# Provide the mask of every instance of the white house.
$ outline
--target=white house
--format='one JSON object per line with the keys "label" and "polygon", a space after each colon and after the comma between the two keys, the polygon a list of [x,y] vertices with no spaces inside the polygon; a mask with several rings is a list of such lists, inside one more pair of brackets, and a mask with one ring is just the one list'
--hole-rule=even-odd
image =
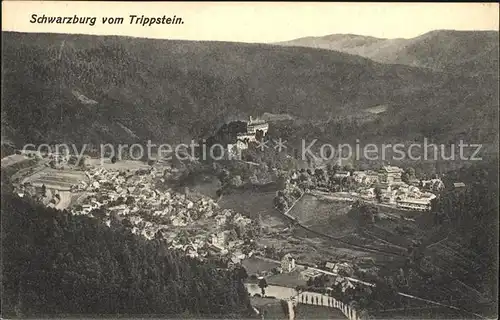
{"label": "white house", "polygon": [[290,253],[288,253],[282,258],[281,263],[281,271],[284,272],[291,272],[295,267],[295,260]]}

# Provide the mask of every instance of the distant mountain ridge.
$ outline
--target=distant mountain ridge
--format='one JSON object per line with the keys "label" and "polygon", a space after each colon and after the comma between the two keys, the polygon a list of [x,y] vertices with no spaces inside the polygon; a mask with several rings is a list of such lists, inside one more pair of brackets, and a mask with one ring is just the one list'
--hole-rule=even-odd
{"label": "distant mountain ridge", "polygon": [[477,75],[483,73],[498,74],[498,61],[499,44],[498,39],[499,35],[498,31],[471,31],[435,30],[414,38],[406,39],[401,38],[387,39],[349,34],[335,34],[319,37],[306,37],[274,44],[284,46],[295,46],[317,48],[332,50],[353,54],[368,58],[381,63],[400,64],[429,68],[442,71]]}

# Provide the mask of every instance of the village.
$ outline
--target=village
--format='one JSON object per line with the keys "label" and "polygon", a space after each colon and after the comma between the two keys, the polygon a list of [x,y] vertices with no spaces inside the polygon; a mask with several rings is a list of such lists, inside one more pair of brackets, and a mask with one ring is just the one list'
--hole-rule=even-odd
{"label": "village", "polygon": [[155,184],[165,182],[165,176],[170,169],[160,169],[155,166],[147,170],[138,170],[134,172],[107,170],[103,168],[95,168],[85,172],[91,181],[90,185],[81,184],[81,188],[91,193],[72,209],[74,215],[89,214],[96,215],[96,212],[104,212],[107,224],[111,224],[110,217],[116,217],[121,220],[126,218],[131,226],[132,233],[141,235],[150,240],[157,237],[167,240],[171,248],[181,250],[191,257],[204,259],[209,253],[228,257],[235,264],[252,252],[248,247],[252,239],[248,236],[254,227],[251,220],[231,210],[225,209],[220,209],[213,199],[200,195],[190,195],[188,191],[180,193],[170,189],[162,191]]}
{"label": "village", "polygon": [[[375,203],[405,210],[426,211],[431,210],[431,201],[437,197],[437,194],[445,188],[443,181],[437,177],[426,180],[419,180],[414,177],[402,180],[405,170],[396,166],[385,165],[378,170],[357,171],[352,169],[342,168],[324,171],[323,169],[317,169],[313,172],[309,170],[302,169],[291,173],[290,178],[288,182],[298,185],[304,186],[303,189],[323,191],[341,197],[352,200],[360,200]],[[460,187],[462,183],[458,183],[453,187]]]}
{"label": "village", "polygon": [[[249,277],[246,282],[247,291],[252,297],[282,298],[298,288],[322,288],[333,292],[354,295],[374,285],[366,280],[364,275],[377,273],[378,269],[371,258],[352,259],[326,256],[312,264],[310,258],[300,255],[298,262],[292,250],[280,250],[278,254],[269,254],[269,248],[260,241],[263,226],[261,221],[251,219],[232,209],[221,208],[215,199],[186,188],[180,190],[169,186],[165,181],[183,171],[170,164],[159,161],[148,164],[137,161],[123,161],[98,165],[97,160],[86,157],[82,165],[71,165],[71,157],[54,154],[36,155],[27,152],[28,157],[39,158],[41,169],[29,169],[28,175],[16,183],[16,190],[19,196],[30,195],[45,205],[61,210],[67,209],[74,215],[83,215],[98,219],[110,227],[118,221],[133,233],[149,240],[161,239],[165,241],[170,249],[182,251],[188,256],[200,260],[215,260],[223,268],[243,266]],[[362,202],[403,211],[424,212],[431,210],[431,203],[446,186],[437,175],[430,179],[417,179],[411,169],[403,169],[396,166],[386,165],[374,170],[356,170],[348,165],[332,165],[284,171],[285,189],[300,189],[296,196],[307,194],[316,196],[323,194],[335,201]],[[266,134],[268,127],[267,122],[250,118],[246,134],[239,134],[236,146],[228,145],[228,151],[237,152],[248,149],[248,142],[254,142],[257,134]],[[289,227],[280,232],[273,228],[264,235],[268,238],[281,238],[291,243],[297,239]],[[295,203],[288,203],[282,208],[274,202],[274,207],[286,215]],[[466,186],[462,183],[456,183],[452,186],[459,189]],[[279,198],[282,190],[278,190],[275,196]],[[290,216],[294,221],[299,222],[295,217]]]}
{"label": "village", "polygon": [[[44,174],[37,173],[22,180],[16,187],[17,194],[22,197],[28,195],[49,207],[70,210],[73,215],[86,215],[100,219],[109,226],[114,218],[129,226],[132,233],[140,235],[150,240],[158,238],[166,240],[170,248],[182,251],[194,258],[203,259],[210,255],[224,257],[231,263],[238,263],[252,253],[253,244],[252,233],[257,231],[256,224],[249,219],[229,209],[221,209],[213,199],[199,194],[190,194],[188,190],[181,192],[163,186],[166,178],[177,170],[167,166],[149,166],[138,169],[117,169],[86,165],[84,171],[45,168],[41,167]],[[59,176],[72,173],[81,175],[71,183],[49,176],[57,174]],[[67,203],[62,207],[61,198],[72,199]]]}

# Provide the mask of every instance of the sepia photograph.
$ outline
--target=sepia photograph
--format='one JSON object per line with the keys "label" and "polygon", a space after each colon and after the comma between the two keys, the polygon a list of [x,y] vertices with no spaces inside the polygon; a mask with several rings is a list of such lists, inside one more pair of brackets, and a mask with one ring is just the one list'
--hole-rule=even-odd
{"label": "sepia photograph", "polygon": [[499,171],[499,3],[255,2],[21,1],[2,1],[1,166],[1,319],[244,319],[269,320],[498,319]]}

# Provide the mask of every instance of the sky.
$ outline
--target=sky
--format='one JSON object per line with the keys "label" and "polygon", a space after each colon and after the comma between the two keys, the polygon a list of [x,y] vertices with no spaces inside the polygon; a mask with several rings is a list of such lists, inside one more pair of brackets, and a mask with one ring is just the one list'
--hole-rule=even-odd
{"label": "sky", "polygon": [[[347,33],[386,38],[411,38],[436,29],[470,30],[499,30],[499,3],[379,3],[267,2],[254,3],[246,2],[142,2],[16,1],[2,1],[2,31],[70,33],[105,35],[121,35],[151,38],[269,43],[309,36],[321,36],[330,34]],[[33,14],[51,16],[61,16],[98,17],[94,26],[73,24],[34,24],[29,22]],[[129,15],[153,17],[181,17],[185,24],[144,26],[129,24]],[[108,17],[124,17],[124,23],[120,25],[104,25],[100,19]]]}

